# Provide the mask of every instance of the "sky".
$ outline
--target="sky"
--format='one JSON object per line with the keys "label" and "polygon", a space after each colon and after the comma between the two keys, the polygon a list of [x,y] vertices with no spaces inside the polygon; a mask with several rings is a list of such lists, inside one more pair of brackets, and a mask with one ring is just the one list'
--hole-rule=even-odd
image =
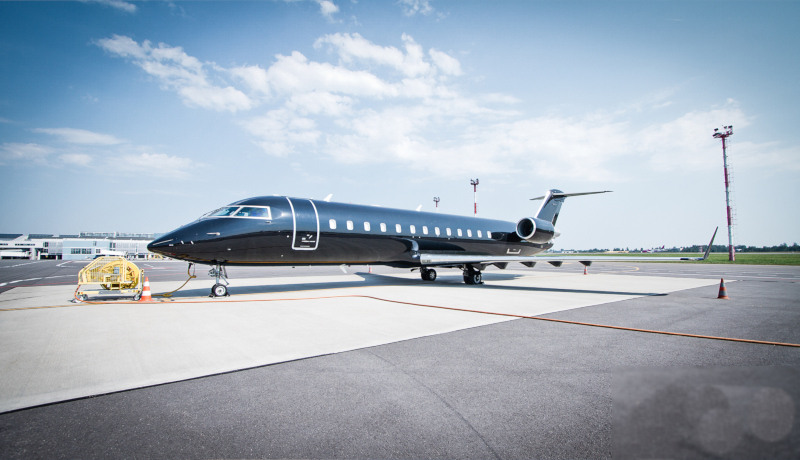
{"label": "sky", "polygon": [[555,249],[704,245],[719,225],[718,244],[727,244],[722,149],[712,130],[733,125],[728,150],[736,219],[734,243],[758,246],[800,242],[800,219],[795,202],[800,195],[800,116],[799,1],[622,1],[438,1],[434,0],[152,1],[97,0],[93,1],[0,2],[0,233],[167,232],[227,203],[252,196],[284,195],[390,207],[435,211],[434,197],[440,198],[438,212],[465,215],[473,214],[473,179],[478,179],[478,216],[513,221],[535,215],[539,202],[528,200],[554,188],[571,193],[611,189],[613,193],[569,198],[562,209]]}

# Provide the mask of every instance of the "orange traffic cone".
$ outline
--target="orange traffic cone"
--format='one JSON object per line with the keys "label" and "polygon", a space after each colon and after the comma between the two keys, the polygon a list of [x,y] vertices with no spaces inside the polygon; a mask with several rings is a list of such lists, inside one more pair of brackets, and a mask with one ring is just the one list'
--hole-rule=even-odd
{"label": "orange traffic cone", "polygon": [[372,270],[371,265],[369,265],[368,268],[368,273],[371,273],[369,274],[373,273]]}
{"label": "orange traffic cone", "polygon": [[584,269],[584,275],[585,275],[589,274],[587,272],[587,267],[585,264]]}
{"label": "orange traffic cone", "polygon": [[721,279],[720,287],[719,289],[719,293],[717,299],[722,299],[729,300],[729,298],[727,294],[727,291],[725,286],[724,279]]}
{"label": "orange traffic cone", "polygon": [[139,298],[139,302],[151,302],[152,300],[150,288],[149,279],[148,277],[145,277],[145,279],[143,287],[143,291],[140,300]]}

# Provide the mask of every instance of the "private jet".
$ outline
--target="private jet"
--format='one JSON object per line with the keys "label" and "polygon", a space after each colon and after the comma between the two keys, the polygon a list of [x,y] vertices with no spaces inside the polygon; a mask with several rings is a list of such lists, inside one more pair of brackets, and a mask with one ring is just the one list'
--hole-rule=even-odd
{"label": "private jet", "polygon": [[[227,266],[368,265],[383,265],[420,271],[422,280],[433,281],[438,277],[435,268],[456,268],[462,270],[464,283],[471,285],[483,284],[481,271],[491,264],[503,270],[511,262],[520,262],[528,268],[543,260],[559,268],[564,261],[575,260],[587,266],[593,261],[621,261],[613,256],[542,254],[553,246],[560,233],[555,226],[564,200],[568,197],[609,192],[564,193],[553,188],[543,196],[531,199],[543,201],[534,217],[525,217],[516,222],[342,203],[319,200],[281,196],[266,196],[244,199],[205,214],[195,221],[166,234],[150,243],[147,250],[172,258],[212,266],[209,275],[216,278],[210,297],[228,296]],[[702,258],[671,257],[658,260],[705,260],[708,256],[708,249]],[[653,258],[624,257],[623,261],[648,260]]]}

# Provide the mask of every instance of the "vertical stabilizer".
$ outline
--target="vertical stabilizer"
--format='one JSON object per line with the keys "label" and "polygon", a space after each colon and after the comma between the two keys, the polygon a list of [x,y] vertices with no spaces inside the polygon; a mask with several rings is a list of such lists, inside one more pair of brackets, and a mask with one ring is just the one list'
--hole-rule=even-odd
{"label": "vertical stabilizer", "polygon": [[554,189],[550,189],[544,197],[542,197],[543,201],[535,217],[550,222],[555,225],[559,215],[561,207],[566,197],[558,196],[558,194],[564,194],[560,190]]}
{"label": "vertical stabilizer", "polygon": [[580,193],[563,193],[562,191],[555,189],[551,189],[543,196],[531,199],[532,200],[544,200],[537,213],[536,218],[550,222],[555,225],[559,215],[561,207],[566,197],[604,193],[611,192],[609,191],[586,192]]}

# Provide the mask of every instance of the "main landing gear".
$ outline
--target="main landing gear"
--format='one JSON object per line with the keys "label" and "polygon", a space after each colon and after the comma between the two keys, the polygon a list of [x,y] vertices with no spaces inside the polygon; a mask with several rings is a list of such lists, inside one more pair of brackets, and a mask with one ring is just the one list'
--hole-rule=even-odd
{"label": "main landing gear", "polygon": [[220,297],[229,296],[228,289],[227,273],[225,268],[222,264],[218,264],[208,272],[209,276],[216,278],[216,284],[211,288],[211,292],[208,297]]}
{"label": "main landing gear", "polygon": [[[468,285],[478,285],[483,284],[481,271],[470,265],[468,265],[463,267],[463,276],[464,282]],[[422,267],[420,270],[422,280],[427,281],[434,281],[437,276],[436,270]]]}
{"label": "main landing gear", "polygon": [[480,271],[469,265],[463,269],[463,276],[464,282],[468,285],[478,285],[483,284],[482,280],[482,276]]}

